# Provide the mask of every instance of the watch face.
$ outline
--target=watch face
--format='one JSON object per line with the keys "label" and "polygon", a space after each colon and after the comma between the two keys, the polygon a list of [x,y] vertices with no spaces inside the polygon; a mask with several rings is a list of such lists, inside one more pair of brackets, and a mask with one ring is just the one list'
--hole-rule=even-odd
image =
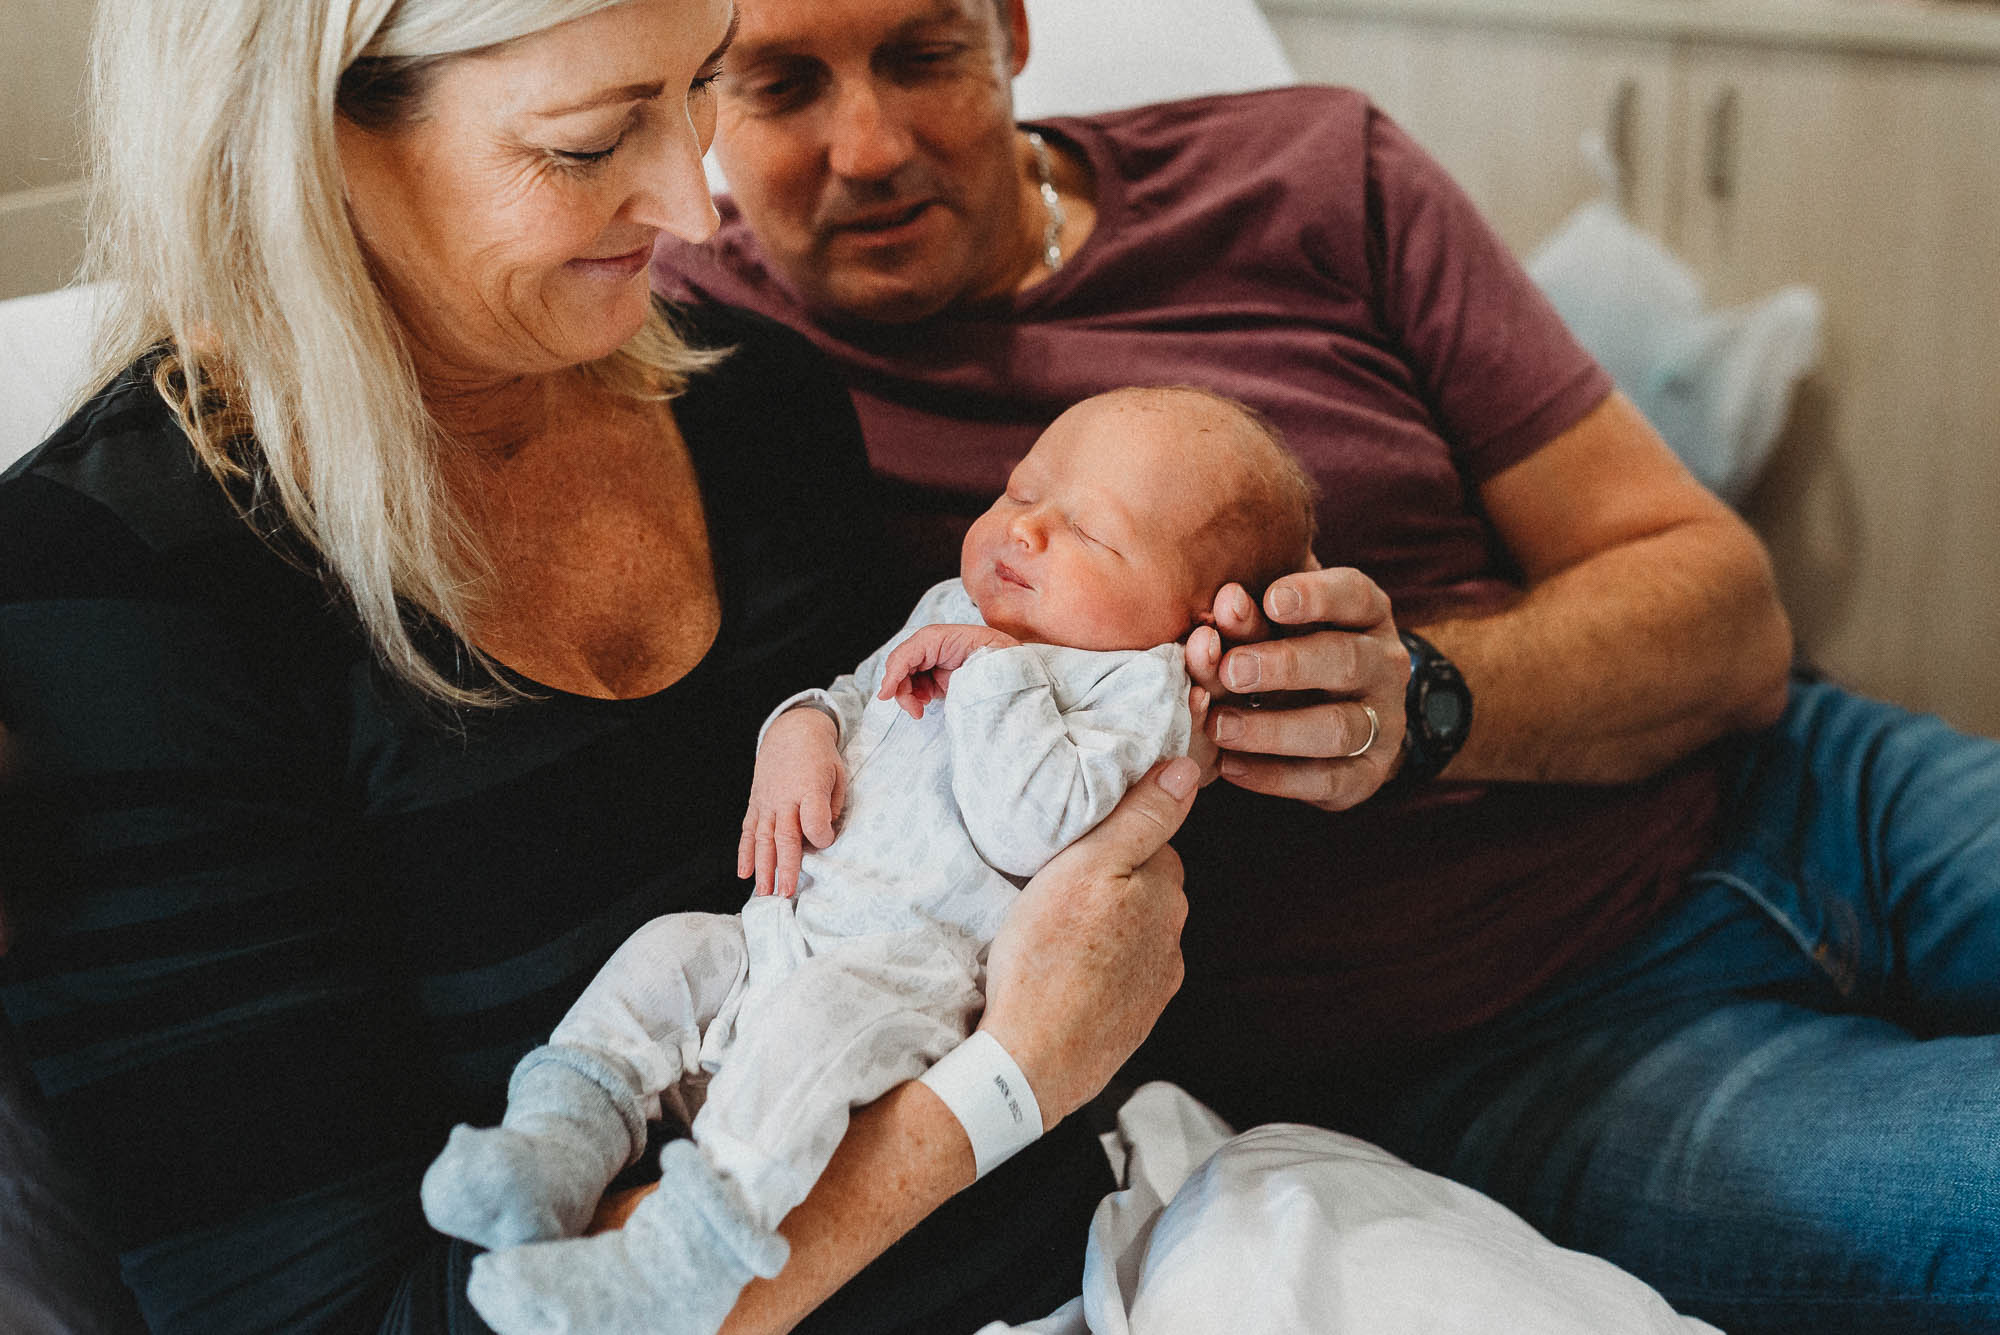
{"label": "watch face", "polygon": [[1463,721],[1464,711],[1459,698],[1455,694],[1437,691],[1425,692],[1421,706],[1426,725],[1432,734],[1440,738],[1450,738],[1456,735]]}

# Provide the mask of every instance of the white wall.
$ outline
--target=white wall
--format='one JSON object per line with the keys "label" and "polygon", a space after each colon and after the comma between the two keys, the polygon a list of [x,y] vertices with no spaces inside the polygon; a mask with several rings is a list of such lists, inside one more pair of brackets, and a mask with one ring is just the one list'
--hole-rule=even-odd
{"label": "white wall", "polygon": [[87,40],[94,0],[0,0],[0,298],[59,286],[71,276],[81,251],[80,122]]}

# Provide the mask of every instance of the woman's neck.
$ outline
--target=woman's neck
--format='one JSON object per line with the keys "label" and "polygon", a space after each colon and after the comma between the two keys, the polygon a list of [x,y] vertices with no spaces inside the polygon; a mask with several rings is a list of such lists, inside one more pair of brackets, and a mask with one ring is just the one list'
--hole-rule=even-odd
{"label": "woman's neck", "polygon": [[474,457],[500,463],[517,455],[525,446],[548,431],[552,421],[562,413],[562,405],[583,390],[583,386],[569,379],[571,372],[500,377],[479,377],[419,372],[424,402],[446,437]]}

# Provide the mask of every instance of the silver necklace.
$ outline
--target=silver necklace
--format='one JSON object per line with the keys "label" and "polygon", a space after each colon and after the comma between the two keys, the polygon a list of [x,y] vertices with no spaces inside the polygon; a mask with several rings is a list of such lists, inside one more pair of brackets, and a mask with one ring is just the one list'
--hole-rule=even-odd
{"label": "silver necklace", "polygon": [[1046,215],[1043,237],[1043,262],[1050,272],[1060,271],[1064,262],[1059,235],[1067,217],[1054,182],[1051,157],[1043,137],[1032,129],[1025,134],[1035,159],[1040,195]]}

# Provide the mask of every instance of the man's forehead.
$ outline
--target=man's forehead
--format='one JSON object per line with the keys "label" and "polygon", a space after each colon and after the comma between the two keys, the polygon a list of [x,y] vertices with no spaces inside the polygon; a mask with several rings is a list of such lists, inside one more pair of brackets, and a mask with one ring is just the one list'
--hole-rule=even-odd
{"label": "man's forehead", "polygon": [[840,36],[851,40],[856,35],[879,39],[930,28],[953,25],[993,26],[1001,14],[1003,0],[738,0],[739,34],[735,49],[741,59],[766,48],[810,48],[820,40]]}

